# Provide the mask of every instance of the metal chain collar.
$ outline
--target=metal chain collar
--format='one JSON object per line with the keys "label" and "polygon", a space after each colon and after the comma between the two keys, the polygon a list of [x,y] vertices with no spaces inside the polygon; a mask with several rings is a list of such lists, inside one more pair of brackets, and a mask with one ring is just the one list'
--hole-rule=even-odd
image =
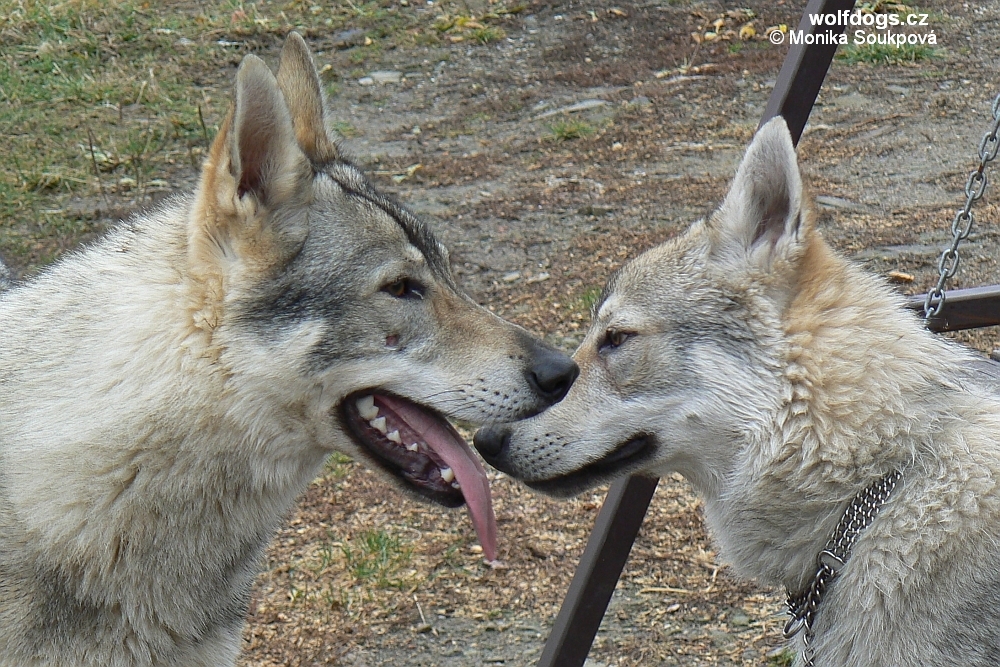
{"label": "metal chain collar", "polygon": [[845,511],[838,525],[823,550],[817,555],[817,571],[810,585],[798,594],[787,593],[787,606],[790,617],[783,630],[784,637],[789,640],[800,632],[805,631],[803,656],[806,667],[814,667],[814,653],[812,642],[814,635],[814,625],[819,606],[829,584],[838,574],[849,558],[852,549],[860,533],[870,525],[897,485],[902,476],[901,472],[894,471],[857,494]]}
{"label": "metal chain collar", "polygon": [[924,304],[924,317],[928,319],[939,315],[943,307],[945,299],[944,284],[955,275],[959,262],[958,245],[970,235],[974,217],[971,209],[974,203],[982,197],[987,186],[986,165],[995,159],[1000,148],[1000,95],[997,95],[992,104],[992,113],[993,121],[991,129],[986,133],[980,143],[978,152],[980,163],[977,169],[970,174],[965,187],[967,198],[965,205],[956,215],[952,223],[952,244],[942,252],[938,262],[939,278],[935,287],[928,292]]}

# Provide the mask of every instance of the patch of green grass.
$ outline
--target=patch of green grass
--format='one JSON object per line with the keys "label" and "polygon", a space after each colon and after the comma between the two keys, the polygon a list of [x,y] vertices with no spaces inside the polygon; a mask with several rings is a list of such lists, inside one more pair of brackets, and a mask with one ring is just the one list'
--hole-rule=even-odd
{"label": "patch of green grass", "polygon": [[403,544],[398,537],[391,535],[383,530],[372,530],[364,533],[351,544],[345,543],[341,548],[346,560],[348,569],[355,580],[361,583],[370,583],[380,588],[402,588],[402,582],[397,576],[400,569],[410,562],[412,554],[410,548]]}
{"label": "patch of green grass", "polygon": [[514,14],[523,10],[523,6],[516,6],[508,9],[501,7],[488,13],[481,18],[477,18],[469,14],[460,14],[452,16],[446,15],[440,15],[434,25],[434,29],[441,34],[448,33],[450,39],[457,41],[468,40],[483,45],[502,40],[506,37],[506,33],[501,27],[489,24],[487,20],[495,20],[506,14]]}
{"label": "patch of green grass", "polygon": [[332,129],[344,138],[351,138],[361,136],[362,132],[350,123],[345,121],[336,121],[331,124]]}
{"label": "patch of green grass", "polygon": [[470,34],[472,40],[480,44],[487,44],[499,41],[507,37],[505,32],[502,28],[488,25],[483,27],[473,29]]}
{"label": "patch of green grass", "polygon": [[571,310],[576,311],[581,311],[589,314],[598,301],[602,292],[602,288],[597,286],[586,289],[570,306]]}
{"label": "patch of green grass", "polygon": [[566,120],[557,121],[548,125],[549,133],[549,139],[555,141],[567,141],[586,137],[591,135],[595,132],[595,128],[585,121],[574,119]]}
{"label": "patch of green grass", "polygon": [[332,583],[323,588],[320,594],[320,598],[329,609],[346,608],[349,604],[349,596],[347,592],[336,588]]}
{"label": "patch of green grass", "polygon": [[[147,203],[152,193],[190,185],[229,105],[234,67],[247,52],[261,53],[273,66],[280,41],[293,28],[307,35],[357,28],[374,39],[372,45],[355,47],[345,58],[367,63],[395,45],[414,45],[419,35],[434,34],[437,14],[399,5],[398,0],[347,0],[338,3],[254,2],[239,0],[207,0],[197,3],[152,3],[147,0],[0,0],[0,132],[10,159],[0,161],[0,246],[19,269],[46,263],[96,229],[73,222],[82,208],[123,211]],[[502,34],[499,28],[491,28],[480,42]],[[499,13],[509,13],[502,1],[492,8]]]}
{"label": "patch of green grass", "polygon": [[796,655],[795,652],[789,649],[785,649],[778,654],[768,657],[767,662],[768,667],[790,667],[794,664]]}
{"label": "patch of green grass", "polygon": [[359,65],[369,60],[377,58],[382,52],[382,43],[377,40],[368,45],[359,46],[350,50],[348,57],[352,64]]}
{"label": "patch of green grass", "polygon": [[338,479],[345,477],[354,465],[353,459],[339,452],[333,452],[327,459],[324,465],[324,477],[331,477]]}
{"label": "patch of green grass", "polygon": [[326,541],[319,545],[316,554],[316,562],[311,567],[314,573],[318,575],[324,572],[333,564],[337,561],[336,548],[332,541]]}
{"label": "patch of green grass", "polygon": [[[225,109],[222,102],[210,106],[191,81],[191,70],[200,69],[217,49],[199,37],[201,27],[230,26],[230,14],[181,18],[174,12],[165,18],[130,1],[105,3],[94,0],[80,0],[56,4],[34,0],[0,0],[0,33],[4,34],[4,48],[0,53],[0,122],[8,153],[18,158],[0,163],[0,190],[12,195],[17,204],[4,206],[5,217],[0,223],[0,242],[23,264],[42,264],[80,237],[61,212],[44,215],[42,211],[60,211],[65,197],[116,193],[122,180],[130,191],[129,198],[141,200],[154,173],[161,174],[167,162],[205,140],[198,106],[205,106],[213,123]],[[29,229],[34,243],[9,248],[6,241]],[[239,21],[231,27],[241,35],[260,26]]]}
{"label": "patch of green grass", "polygon": [[851,44],[837,53],[838,58],[852,64],[862,63],[896,65],[929,60],[940,56],[939,51],[929,45],[911,44],[899,45],[873,44],[855,45]]}
{"label": "patch of green grass", "polygon": [[422,31],[415,34],[414,39],[415,43],[420,46],[437,46],[442,43],[435,30],[431,30],[429,31]]}

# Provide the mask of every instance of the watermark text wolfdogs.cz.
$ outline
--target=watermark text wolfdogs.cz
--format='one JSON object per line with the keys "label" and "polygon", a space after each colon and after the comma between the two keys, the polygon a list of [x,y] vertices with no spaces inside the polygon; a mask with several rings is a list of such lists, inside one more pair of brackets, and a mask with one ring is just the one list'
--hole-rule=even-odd
{"label": "watermark text wolfdogs.cz", "polygon": [[[937,45],[937,37],[934,31],[919,31],[920,27],[928,26],[928,13],[876,14],[843,10],[835,13],[809,13],[808,18],[815,31],[788,28],[787,33],[777,30],[771,31],[767,36],[773,44],[782,44],[787,40],[789,44],[822,44],[853,45],[878,44],[900,47],[906,45]],[[844,28],[843,32],[829,32],[821,28]],[[913,27],[915,31],[906,31]]]}

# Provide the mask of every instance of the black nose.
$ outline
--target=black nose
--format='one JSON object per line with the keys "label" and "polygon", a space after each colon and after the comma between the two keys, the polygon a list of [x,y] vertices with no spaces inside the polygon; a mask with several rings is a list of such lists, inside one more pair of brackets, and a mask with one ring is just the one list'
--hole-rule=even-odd
{"label": "black nose", "polygon": [[536,346],[533,352],[532,362],[527,372],[528,382],[539,395],[551,404],[558,402],[566,395],[579,373],[579,366],[568,356],[551,348]]}
{"label": "black nose", "polygon": [[509,427],[502,425],[491,425],[480,428],[476,433],[474,437],[474,444],[476,448],[488,462],[493,462],[501,455],[508,445],[510,440],[511,435]]}

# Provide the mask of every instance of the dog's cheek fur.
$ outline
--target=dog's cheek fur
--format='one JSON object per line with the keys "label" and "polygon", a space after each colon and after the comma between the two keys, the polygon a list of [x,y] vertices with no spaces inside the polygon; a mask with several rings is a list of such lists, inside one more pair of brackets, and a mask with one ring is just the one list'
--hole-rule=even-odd
{"label": "dog's cheek fur", "polygon": [[188,224],[188,271],[191,289],[191,321],[216,356],[219,348],[211,343],[212,331],[226,318],[227,299],[232,299],[234,286],[253,284],[277,274],[300,249],[308,233],[308,223],[303,206],[288,205],[295,200],[303,201],[311,175],[310,163],[296,145],[291,117],[272,74],[258,58],[247,57],[237,73],[236,101],[225,119],[206,160]]}

